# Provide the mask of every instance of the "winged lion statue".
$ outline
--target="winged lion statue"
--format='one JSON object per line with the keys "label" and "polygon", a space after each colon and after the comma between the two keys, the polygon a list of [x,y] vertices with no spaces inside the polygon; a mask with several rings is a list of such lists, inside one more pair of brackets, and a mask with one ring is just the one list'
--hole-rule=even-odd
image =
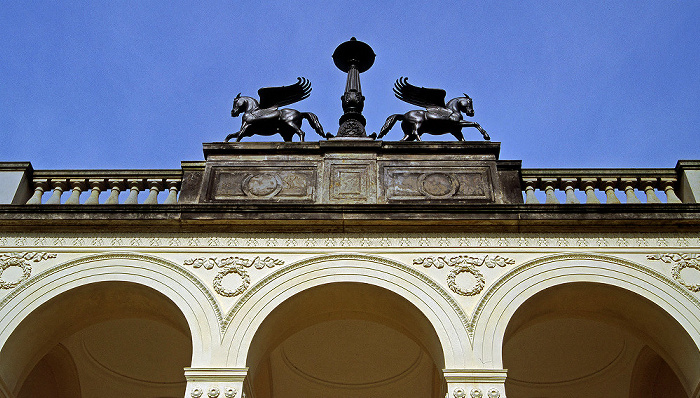
{"label": "winged lion statue", "polygon": [[490,140],[488,133],[476,122],[463,120],[462,113],[470,117],[474,115],[472,99],[468,96],[454,98],[445,103],[446,91],[441,89],[418,87],[408,83],[408,78],[402,77],[395,82],[394,91],[396,97],[407,103],[426,108],[423,110],[413,110],[403,114],[395,114],[388,117],[377,138],[381,138],[387,134],[397,121],[401,121],[401,127],[404,133],[403,141],[421,141],[420,136],[425,133],[438,135],[450,133],[460,141],[465,141],[461,131],[462,127],[473,127],[479,130],[485,140]]}
{"label": "winged lion statue", "polygon": [[233,101],[231,116],[236,117],[243,113],[240,131],[227,135],[225,142],[235,138],[238,143],[242,138],[257,135],[270,136],[279,133],[286,142],[291,142],[295,134],[299,137],[300,141],[304,141],[305,134],[301,129],[302,119],[306,119],[312,128],[321,136],[329,139],[332,135],[324,133],[316,115],[310,112],[302,112],[292,109],[279,109],[279,107],[300,101],[308,97],[311,91],[310,81],[300,76],[295,84],[284,86],[259,88],[258,93],[260,100],[238,94]]}

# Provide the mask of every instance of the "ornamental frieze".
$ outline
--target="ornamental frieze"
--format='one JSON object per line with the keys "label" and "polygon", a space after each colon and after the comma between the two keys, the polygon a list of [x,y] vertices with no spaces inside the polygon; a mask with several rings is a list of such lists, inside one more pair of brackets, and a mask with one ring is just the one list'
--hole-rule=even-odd
{"label": "ornamental frieze", "polygon": [[683,279],[680,272],[685,269],[692,269],[700,272],[700,254],[682,253],[667,253],[665,254],[660,254],[648,255],[646,259],[661,261],[668,264],[674,264],[671,271],[672,277],[680,284],[689,290],[696,293],[700,291],[700,284],[692,284]]}
{"label": "ornamental frieze", "polygon": [[[220,270],[213,279],[213,289],[220,295],[226,297],[234,297],[243,293],[250,285],[250,276],[246,268],[252,268],[260,270],[267,268],[284,265],[284,261],[268,257],[262,258],[258,256],[252,259],[236,257],[230,257],[219,259],[216,257],[207,258],[203,257],[189,259],[184,261],[184,266],[191,266],[194,268],[202,268],[209,270],[216,268],[220,268]],[[228,289],[223,286],[223,279],[227,276],[233,274],[238,275],[242,283],[235,289]]]}
{"label": "ornamental frieze", "polygon": [[[458,295],[467,296],[475,296],[482,292],[485,285],[485,277],[476,267],[486,266],[488,268],[502,267],[515,264],[515,260],[498,256],[491,257],[488,255],[482,257],[460,256],[456,256],[448,258],[446,256],[417,258],[412,261],[415,266],[421,265],[426,268],[434,267],[440,269],[447,267],[452,269],[447,276],[446,282],[449,289]],[[469,273],[474,279],[474,285],[468,289],[459,286],[457,282],[457,275],[462,273]]]}
{"label": "ornamental frieze", "polygon": [[[31,275],[32,270],[30,262],[38,262],[56,257],[56,254],[52,254],[43,252],[19,252],[15,253],[4,253],[0,254],[0,289],[11,289],[28,279]],[[21,276],[13,281],[7,281],[3,279],[3,273],[7,270],[14,267],[21,268]]]}
{"label": "ornamental frieze", "polygon": [[594,235],[595,234],[495,234],[491,233],[475,234],[382,234],[375,233],[351,234],[320,233],[316,234],[233,234],[216,235],[208,234],[125,234],[121,235],[107,234],[94,235],[74,234],[8,235],[0,236],[0,246],[29,247],[74,247],[79,246],[119,248],[136,247],[175,247],[179,246],[220,248],[241,247],[257,248],[266,247],[369,247],[391,248],[408,247],[486,247],[589,248],[628,248],[673,247],[686,248],[700,245],[700,236],[696,235],[631,233]]}

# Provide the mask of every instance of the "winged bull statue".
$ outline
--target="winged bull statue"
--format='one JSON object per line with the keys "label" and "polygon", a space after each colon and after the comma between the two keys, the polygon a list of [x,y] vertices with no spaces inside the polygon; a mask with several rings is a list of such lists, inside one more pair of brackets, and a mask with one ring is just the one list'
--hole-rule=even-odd
{"label": "winged bull statue", "polygon": [[289,108],[279,109],[280,107],[300,101],[308,97],[311,91],[310,81],[300,76],[295,84],[284,86],[259,88],[258,93],[260,100],[238,94],[233,101],[231,116],[236,117],[243,113],[240,131],[227,135],[225,142],[235,138],[238,143],[242,138],[257,135],[269,136],[279,133],[286,142],[291,142],[295,134],[299,137],[300,141],[304,141],[305,133],[301,130],[302,120],[306,119],[312,128],[323,138],[329,138],[333,135],[324,133],[316,115],[310,112],[301,112]]}
{"label": "winged bull statue", "polygon": [[413,105],[424,107],[426,110],[413,110],[403,114],[395,114],[388,117],[377,138],[381,138],[387,134],[397,121],[401,121],[401,127],[404,133],[403,141],[421,141],[420,136],[425,133],[438,135],[450,133],[460,141],[465,141],[461,131],[462,127],[473,127],[479,130],[485,140],[490,140],[488,133],[476,122],[463,120],[462,112],[471,118],[474,114],[472,99],[468,96],[454,98],[445,103],[446,91],[441,89],[419,87],[409,84],[407,78],[403,77],[395,81],[394,92],[397,98]]}

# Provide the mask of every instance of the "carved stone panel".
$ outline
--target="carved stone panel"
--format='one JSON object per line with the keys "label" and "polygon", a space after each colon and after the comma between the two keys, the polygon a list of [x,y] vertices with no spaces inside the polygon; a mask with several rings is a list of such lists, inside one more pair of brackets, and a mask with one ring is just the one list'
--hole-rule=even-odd
{"label": "carved stone panel", "polygon": [[297,201],[311,202],[315,201],[317,174],[316,166],[279,166],[265,167],[243,166],[219,166],[212,167],[212,176],[208,199],[212,201]]}
{"label": "carved stone panel", "polygon": [[494,190],[491,166],[466,166],[462,167],[446,166],[427,167],[419,166],[384,166],[383,171],[383,182],[386,201],[444,200],[458,200],[488,203],[494,202]]}
{"label": "carved stone panel", "polygon": [[328,202],[333,203],[376,203],[376,162],[371,160],[364,162],[348,162],[338,159],[331,159],[326,161],[326,170],[328,185]]}

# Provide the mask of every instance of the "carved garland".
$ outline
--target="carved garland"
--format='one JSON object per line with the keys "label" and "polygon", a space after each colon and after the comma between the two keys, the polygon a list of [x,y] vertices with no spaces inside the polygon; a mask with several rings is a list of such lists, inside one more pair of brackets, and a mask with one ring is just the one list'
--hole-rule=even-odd
{"label": "carved garland", "polygon": [[[29,261],[39,262],[40,261],[56,257],[56,254],[51,254],[43,252],[20,252],[16,253],[6,253],[0,254],[0,289],[11,289],[17,286],[21,283],[29,278],[32,270]],[[8,282],[2,279],[2,272],[12,267],[18,267],[22,269],[22,276],[16,280],[11,282]]]}
{"label": "carved garland", "polygon": [[[210,270],[216,267],[221,269],[214,278],[213,283],[213,287],[216,292],[222,296],[227,297],[234,297],[239,295],[246,291],[250,285],[250,276],[245,268],[249,268],[253,267],[257,269],[270,268],[283,265],[285,261],[268,257],[261,259],[258,255],[253,260],[237,257],[230,257],[219,260],[215,257],[207,258],[202,257],[185,260],[184,266],[193,266],[193,268],[203,268]],[[231,274],[237,274],[241,279],[241,284],[235,289],[227,289],[223,286],[222,282],[225,276]]]}
{"label": "carved garland", "polygon": [[700,254],[693,254],[685,253],[679,254],[668,253],[666,254],[660,254],[648,255],[646,259],[662,261],[669,264],[675,263],[671,271],[671,275],[676,281],[689,290],[696,293],[700,291],[700,284],[688,284],[681,276],[681,271],[686,268],[694,269],[700,272]]}
{"label": "carved garland", "polygon": [[[497,266],[502,267],[509,265],[515,264],[515,260],[498,256],[492,258],[487,255],[483,257],[457,256],[448,259],[444,256],[440,257],[415,258],[413,262],[414,265],[422,265],[426,268],[434,267],[440,269],[446,266],[454,268],[449,273],[447,277],[447,285],[450,290],[457,294],[465,296],[474,296],[481,293],[485,285],[485,278],[483,274],[475,268],[484,265],[489,268],[493,268]],[[456,281],[457,275],[465,272],[471,274],[475,280],[474,286],[470,289],[464,289],[459,286]]]}

